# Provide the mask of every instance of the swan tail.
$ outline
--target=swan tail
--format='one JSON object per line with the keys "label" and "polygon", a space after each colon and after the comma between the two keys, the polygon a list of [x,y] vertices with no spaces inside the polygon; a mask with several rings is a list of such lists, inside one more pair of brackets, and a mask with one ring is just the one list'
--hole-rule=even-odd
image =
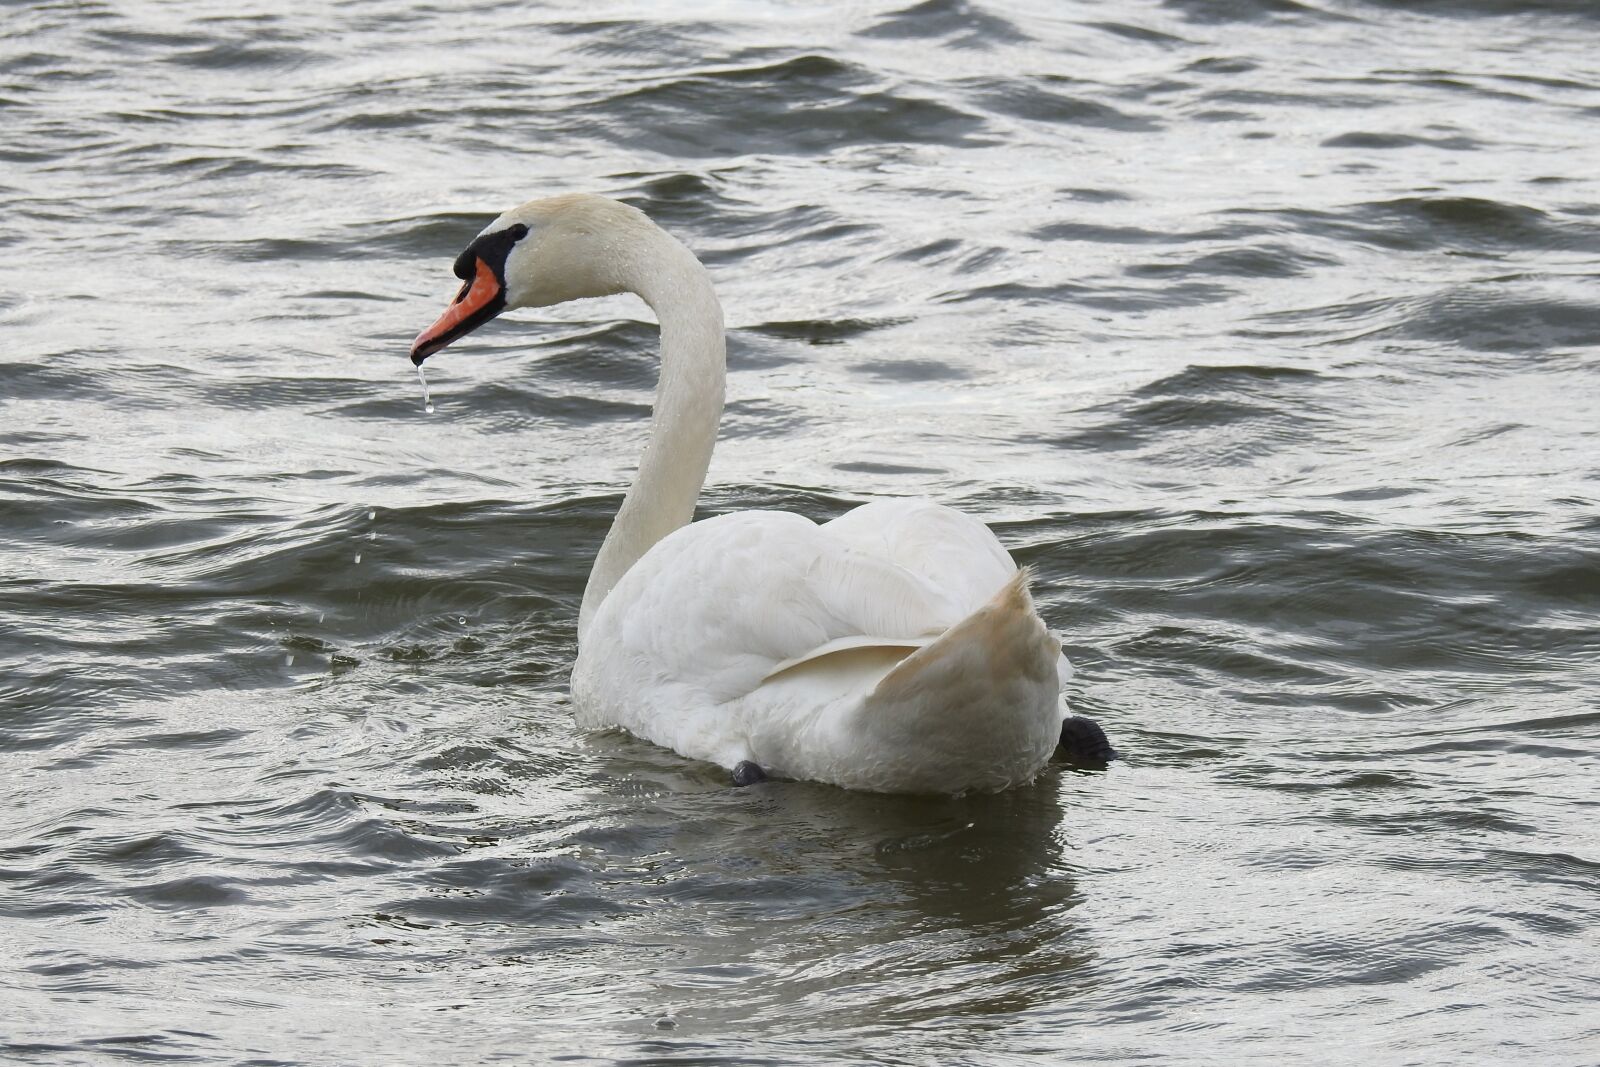
{"label": "swan tail", "polygon": [[860,708],[860,728],[873,735],[876,750],[893,763],[896,752],[906,755],[895,776],[912,780],[915,786],[904,791],[954,792],[999,790],[1032,778],[1046,764],[1058,741],[1064,713],[1059,699],[1061,647],[1035,611],[1028,589],[1029,572],[1019,570],[988,603],[900,662],[881,679]]}

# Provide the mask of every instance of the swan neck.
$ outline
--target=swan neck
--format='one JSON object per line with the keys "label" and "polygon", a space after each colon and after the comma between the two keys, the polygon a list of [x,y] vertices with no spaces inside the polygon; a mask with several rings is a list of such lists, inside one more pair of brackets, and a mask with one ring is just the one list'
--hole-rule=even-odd
{"label": "swan neck", "polygon": [[660,369],[648,438],[637,471],[591,571],[580,611],[579,632],[580,641],[601,604],[631,567],[662,538],[690,522],[709,466],[725,396],[725,340],[722,311],[705,269],[686,247],[654,226],[625,271],[622,288],[641,296],[657,315],[661,332]]}

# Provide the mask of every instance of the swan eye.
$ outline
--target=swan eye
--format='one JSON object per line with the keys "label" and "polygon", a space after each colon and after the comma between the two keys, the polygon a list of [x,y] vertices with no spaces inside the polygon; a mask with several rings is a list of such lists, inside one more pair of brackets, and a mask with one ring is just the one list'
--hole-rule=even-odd
{"label": "swan eye", "polygon": [[469,287],[476,274],[476,261],[481,258],[495,269],[497,275],[502,274],[506,257],[513,246],[529,233],[528,226],[517,222],[506,229],[483,235],[473,241],[456,259],[453,266],[455,276],[467,283]]}

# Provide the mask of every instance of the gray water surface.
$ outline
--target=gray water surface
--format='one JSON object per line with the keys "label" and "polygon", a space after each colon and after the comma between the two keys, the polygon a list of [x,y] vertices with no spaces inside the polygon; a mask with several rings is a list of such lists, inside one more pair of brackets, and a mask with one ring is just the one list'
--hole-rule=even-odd
{"label": "gray water surface", "polygon": [[[1284,0],[656,6],[84,0],[7,6],[0,57],[0,1059],[23,1062],[965,1064],[1141,1063],[1599,1063],[1600,764],[1600,9],[1588,2]],[[565,698],[581,586],[640,449],[655,373],[655,325],[631,297],[508,315],[428,363],[436,412],[427,415],[405,349],[456,289],[449,262],[491,217],[524,199],[581,189],[625,198],[682,237],[710,266],[730,322],[730,399],[702,513],[783,506],[822,520],[875,496],[925,494],[980,515],[1036,574],[1036,599],[1079,670],[1070,703],[1104,722],[1126,759],[1098,775],[1059,768],[1000,796],[891,799],[784,781],[734,791],[723,772],[623,736],[577,732]]]}

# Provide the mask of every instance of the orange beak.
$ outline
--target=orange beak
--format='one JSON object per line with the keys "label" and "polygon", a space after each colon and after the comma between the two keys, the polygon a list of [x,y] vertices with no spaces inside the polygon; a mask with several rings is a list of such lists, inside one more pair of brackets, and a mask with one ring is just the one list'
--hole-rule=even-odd
{"label": "orange beak", "polygon": [[456,297],[435,322],[416,337],[411,348],[411,361],[419,367],[425,359],[497,316],[505,307],[504,289],[494,270],[481,258],[475,258],[475,275],[463,287]]}

